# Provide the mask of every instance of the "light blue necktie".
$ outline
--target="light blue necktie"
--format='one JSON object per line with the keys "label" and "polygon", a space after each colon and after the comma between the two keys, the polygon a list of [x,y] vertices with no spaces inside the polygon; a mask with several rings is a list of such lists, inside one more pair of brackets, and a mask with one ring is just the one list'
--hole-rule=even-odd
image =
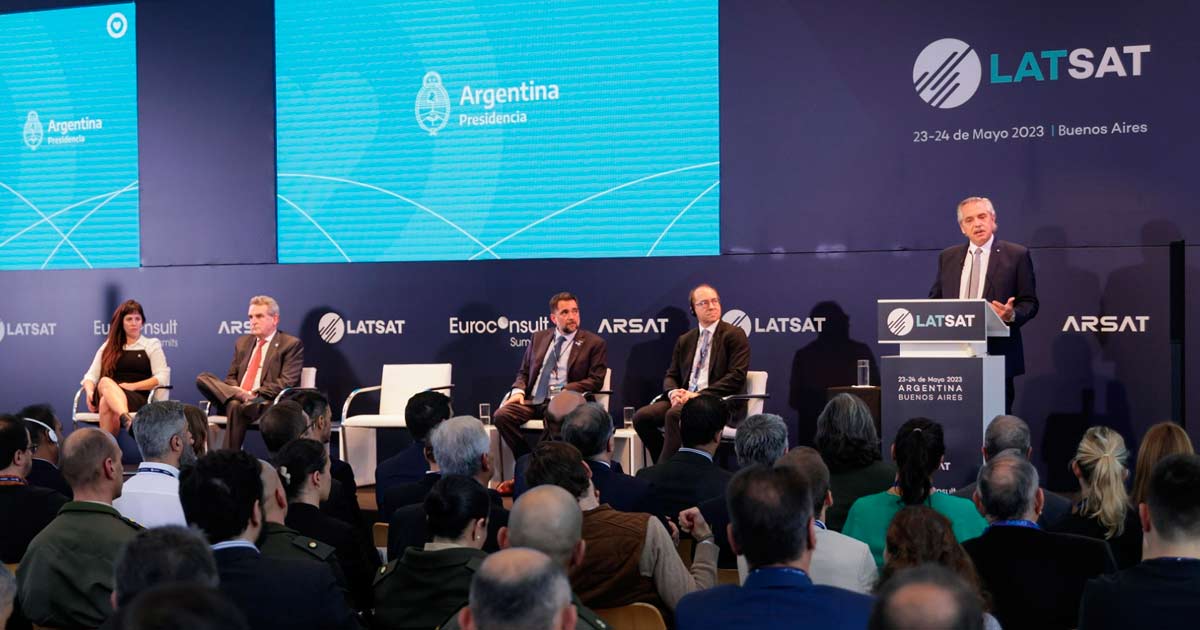
{"label": "light blue necktie", "polygon": [[696,364],[689,382],[689,391],[693,392],[698,391],[698,382],[702,369],[706,362],[709,351],[710,330],[703,330],[701,336],[699,352],[699,359]]}
{"label": "light blue necktie", "polygon": [[533,405],[539,404],[545,400],[551,374],[556,367],[559,360],[562,345],[566,340],[566,336],[558,336],[554,347],[548,355],[539,375],[534,391]]}

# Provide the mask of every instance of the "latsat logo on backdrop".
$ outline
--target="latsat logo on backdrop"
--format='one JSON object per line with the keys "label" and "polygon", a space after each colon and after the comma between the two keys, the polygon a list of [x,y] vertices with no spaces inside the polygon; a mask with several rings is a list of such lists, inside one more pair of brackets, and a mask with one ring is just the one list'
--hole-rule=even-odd
{"label": "latsat logo on backdrop", "polygon": [[[990,53],[988,83],[993,84],[1017,84],[1027,81],[1041,82],[1059,80],[1065,58],[1066,75],[1073,79],[1088,79],[1137,77],[1142,75],[1142,55],[1151,52],[1150,44],[1108,46],[1099,54],[1088,48],[1024,51],[1014,67],[999,53]],[[912,74],[913,84],[918,96],[929,105],[941,109],[951,109],[962,105],[975,95],[982,81],[983,70],[978,53],[966,42],[953,38],[943,38],[929,44],[919,54],[914,64]]]}
{"label": "latsat logo on backdrop", "polygon": [[341,341],[345,335],[403,335],[406,320],[391,319],[387,320],[372,319],[355,321],[348,318],[344,318],[336,312],[328,312],[318,320],[318,332],[321,339],[330,344],[335,344]]}
{"label": "latsat logo on backdrop", "polygon": [[1121,333],[1125,332],[1138,333],[1145,333],[1150,319],[1150,315],[1128,315],[1124,316],[1110,315],[1101,316],[1089,315],[1083,315],[1079,316],[1069,315],[1062,326],[1062,332]]}
{"label": "latsat logo on backdrop", "polygon": [[740,327],[748,337],[752,333],[793,333],[822,332],[825,317],[803,317],[785,316],[761,318],[752,317],[742,310],[736,309],[729,309],[723,314],[722,320],[730,324]]}
{"label": "latsat logo on backdrop", "polygon": [[603,318],[597,330],[598,333],[619,334],[640,334],[651,333],[660,334],[665,333],[669,320],[668,318]]}
{"label": "latsat logo on backdrop", "polygon": [[0,319],[0,341],[3,341],[6,337],[25,336],[53,336],[55,333],[57,322],[6,322]]}
{"label": "latsat logo on backdrop", "polygon": [[[178,322],[174,319],[164,321],[144,322],[142,330],[142,334],[148,337],[158,338],[162,345],[166,347],[179,347],[178,336]],[[93,336],[107,336],[111,327],[110,323],[102,320],[93,320]]]}

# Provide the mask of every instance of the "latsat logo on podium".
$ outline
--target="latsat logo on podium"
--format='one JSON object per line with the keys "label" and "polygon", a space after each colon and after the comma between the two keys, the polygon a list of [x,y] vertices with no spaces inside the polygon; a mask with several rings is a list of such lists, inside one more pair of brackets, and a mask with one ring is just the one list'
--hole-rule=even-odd
{"label": "latsat logo on podium", "polygon": [[887,328],[894,334],[898,336],[905,336],[912,332],[915,326],[915,319],[913,315],[909,310],[902,308],[895,308],[887,315]]}

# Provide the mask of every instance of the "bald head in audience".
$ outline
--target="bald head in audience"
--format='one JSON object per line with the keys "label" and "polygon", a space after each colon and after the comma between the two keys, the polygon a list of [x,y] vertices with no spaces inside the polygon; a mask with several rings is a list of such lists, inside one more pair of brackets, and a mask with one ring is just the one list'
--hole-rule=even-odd
{"label": "bald head in audience", "polygon": [[576,626],[577,617],[575,608],[571,603],[570,585],[561,564],[540,551],[527,548],[510,548],[493,554],[486,559],[472,580],[468,606],[459,613],[459,624],[466,630],[571,630]]}
{"label": "bald head in audience", "polygon": [[534,488],[522,494],[513,506],[507,526],[499,531],[499,543],[502,548],[521,547],[538,550],[553,559],[560,567],[568,569],[582,563],[585,545],[582,539],[582,513],[575,498],[559,486],[543,485]]}
{"label": "bald head in audience", "polygon": [[108,504],[121,495],[123,479],[122,453],[115,439],[108,432],[91,428],[75,430],[64,442],[61,453],[61,473],[73,492],[75,501],[91,501]]}
{"label": "bald head in audience", "polygon": [[1036,522],[1041,513],[1044,505],[1044,495],[1038,484],[1038,473],[1032,464],[1017,449],[1008,449],[989,459],[980,470],[974,498],[978,511],[990,521],[1020,519]]}
{"label": "bald head in audience", "polygon": [[983,612],[978,599],[962,579],[945,567],[928,564],[902,571],[886,583],[876,602],[868,626],[870,630],[983,630]]}

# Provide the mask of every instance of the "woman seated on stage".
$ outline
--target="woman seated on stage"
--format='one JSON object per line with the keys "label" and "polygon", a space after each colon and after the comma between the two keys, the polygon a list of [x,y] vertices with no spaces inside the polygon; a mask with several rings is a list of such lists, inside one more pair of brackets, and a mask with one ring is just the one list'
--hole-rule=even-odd
{"label": "woman seated on stage", "polygon": [[142,336],[142,330],[145,318],[142,306],[136,300],[128,300],[118,307],[112,318],[107,338],[97,351],[90,367],[80,384],[85,388],[88,410],[99,413],[100,427],[115,436],[122,427],[128,429],[132,422],[131,415],[147,403],[149,392],[155,387],[167,384],[168,366],[159,340]]}

